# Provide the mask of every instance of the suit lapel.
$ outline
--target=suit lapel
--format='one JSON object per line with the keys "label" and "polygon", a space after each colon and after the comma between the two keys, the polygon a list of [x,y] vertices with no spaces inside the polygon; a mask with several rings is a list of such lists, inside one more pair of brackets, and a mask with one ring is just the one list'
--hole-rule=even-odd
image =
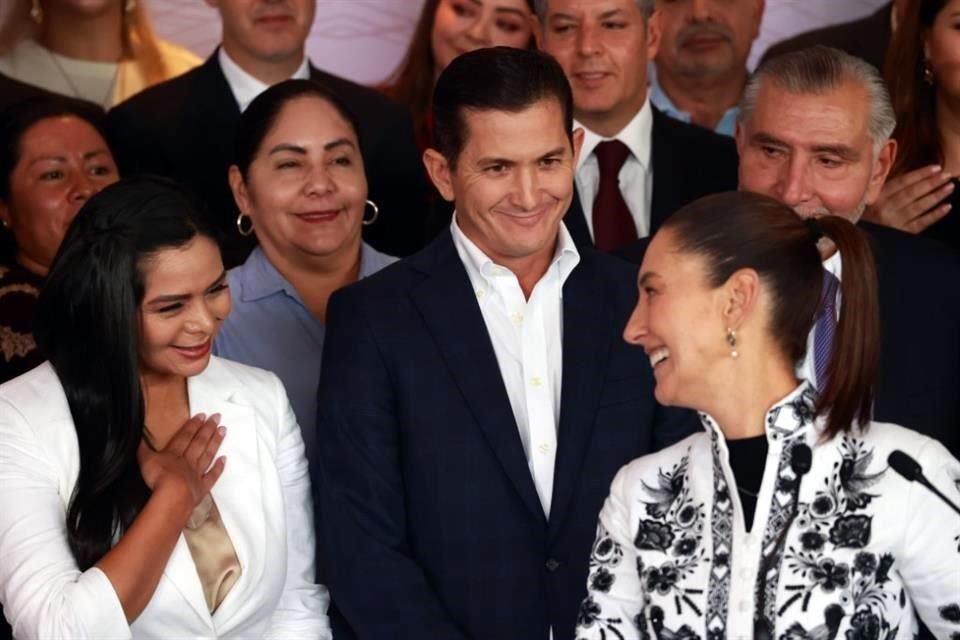
{"label": "suit lapel", "polygon": [[[188,380],[188,388],[191,416],[200,413],[221,415],[220,423],[228,429],[218,454],[226,456],[227,462],[223,474],[211,491],[241,566],[242,574],[213,616],[218,620],[225,620],[250,597],[244,596],[255,590],[264,569],[260,550],[266,545],[264,515],[261,509],[261,477],[256,419],[253,408],[243,403],[240,384],[217,358],[212,358],[205,372]],[[197,613],[209,624],[211,620],[195,565],[184,537],[181,535],[165,570],[165,574]]]}
{"label": "suit lapel", "polygon": [[558,444],[550,524],[550,539],[554,537],[560,529],[578,484],[583,459],[594,427],[593,419],[599,401],[609,346],[606,342],[609,327],[604,311],[606,286],[595,270],[590,255],[594,250],[581,251],[581,262],[568,278],[563,290],[563,332],[561,402],[558,430]]}
{"label": "suit lapel", "polygon": [[593,247],[593,241],[588,228],[584,212],[578,190],[574,184],[573,198],[564,219],[564,223],[567,229],[574,241],[578,249],[589,248]]}
{"label": "suit lapel", "polygon": [[690,153],[691,149],[675,149],[671,138],[668,117],[652,106],[653,122],[651,138],[651,160],[654,185],[651,204],[650,237],[654,235],[665,218],[685,203],[688,197],[684,193],[684,177],[688,169],[684,166],[684,154]]}
{"label": "suit lapel", "polygon": [[411,265],[425,274],[426,279],[412,290],[412,297],[449,369],[451,376],[460,390],[469,409],[522,500],[531,512],[545,523],[545,516],[532,479],[494,350],[469,279],[456,251],[449,231],[445,231],[427,250],[411,259]]}

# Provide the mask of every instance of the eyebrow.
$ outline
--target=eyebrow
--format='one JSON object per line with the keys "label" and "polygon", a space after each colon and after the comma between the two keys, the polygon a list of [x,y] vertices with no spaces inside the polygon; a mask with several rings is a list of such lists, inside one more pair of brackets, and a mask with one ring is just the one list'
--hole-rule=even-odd
{"label": "eyebrow", "polygon": [[[811,146],[812,152],[820,154],[831,154],[836,155],[848,161],[857,161],[862,155],[851,147],[847,145],[838,144],[838,145],[819,144]],[[751,144],[768,145],[789,148],[791,145],[767,133],[760,132],[751,136]]]}
{"label": "eyebrow", "polygon": [[[152,306],[157,305],[162,303],[167,304],[173,302],[179,302],[190,298],[192,294],[170,294],[166,295],[160,295],[150,300],[147,304]],[[226,270],[223,270],[220,274],[205,290],[206,291],[212,289],[225,280],[226,276]]]}
{"label": "eyebrow", "polygon": [[643,286],[647,284],[651,279],[655,277],[660,277],[656,272],[649,271],[642,274],[639,279],[639,286]]}
{"label": "eyebrow", "polygon": [[[49,155],[38,157],[31,161],[30,165],[40,162],[48,161],[61,162],[66,162],[67,160],[66,156],[60,155]],[[85,153],[82,157],[85,161],[97,156],[108,153],[106,149],[99,149]]]}
{"label": "eyebrow", "polygon": [[[284,152],[290,152],[302,155],[307,155],[307,149],[302,146],[289,143],[279,143],[269,150],[268,155]],[[329,151],[341,146],[348,146],[355,149],[356,145],[353,141],[346,138],[340,138],[323,145],[324,151]]]}
{"label": "eyebrow", "polygon": [[522,18],[526,18],[529,14],[525,12],[520,9],[512,7],[501,7],[499,6],[495,8],[495,12],[498,13],[509,14],[516,15]]}

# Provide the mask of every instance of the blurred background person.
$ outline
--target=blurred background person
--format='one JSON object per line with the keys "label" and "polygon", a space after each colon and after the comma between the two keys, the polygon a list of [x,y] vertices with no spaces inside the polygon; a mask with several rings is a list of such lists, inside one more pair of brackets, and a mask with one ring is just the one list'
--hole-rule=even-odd
{"label": "blurred background person", "polygon": [[117,169],[103,131],[103,115],[92,105],[88,108],[69,100],[54,97],[29,100],[8,108],[0,114],[0,270],[0,382],[6,381],[40,364],[43,360],[32,334],[33,315],[39,291],[69,225],[80,208],[92,195],[118,179]]}
{"label": "blurred background person", "polygon": [[279,379],[268,372],[210,356],[210,346],[231,305],[226,276],[212,230],[182,190],[158,179],[137,179],[111,185],[90,199],[69,228],[38,302],[36,336],[48,362],[0,387],[0,598],[19,640],[55,638],[114,638],[257,637],[330,639],[326,590],[313,581],[315,546],[308,471],[299,429]]}
{"label": "blurred background person", "polygon": [[730,136],[734,135],[738,104],[748,77],[747,60],[759,32],[764,10],[764,0],[655,0],[661,39],[654,61],[655,72],[650,79],[650,99],[652,104],[667,115]]}
{"label": "blurred background person", "polygon": [[145,0],[12,0],[13,4],[0,28],[0,73],[59,94],[86,100],[107,109],[148,87],[183,73],[199,64],[200,59],[185,49],[156,37],[150,25]]}
{"label": "blurred background person", "polygon": [[575,125],[586,133],[575,173],[576,194],[564,222],[579,246],[593,246],[612,253],[654,233],[663,219],[685,204],[705,194],[735,189],[737,158],[734,144],[728,137],[670,118],[649,103],[647,67],[658,51],[660,36],[652,0],[536,0],[535,5],[541,24],[541,48],[559,61],[573,89]]}
{"label": "blurred background person", "polygon": [[271,86],[288,79],[311,79],[342,100],[356,117],[364,146],[363,153],[371,197],[381,209],[376,222],[364,228],[364,237],[372,246],[391,255],[406,256],[424,246],[427,212],[427,186],[408,111],[374,90],[316,68],[307,56],[306,43],[316,15],[316,0],[268,0],[212,1],[222,22],[222,42],[202,65],[179,77],[156,86],[112,109],[108,117],[109,131],[124,175],[157,174],[172,178],[188,187],[199,197],[221,234],[225,264],[228,268],[243,263],[255,244],[255,236],[242,236],[234,225],[239,212],[227,179],[239,117],[255,97]]}
{"label": "blurred background person", "polygon": [[[960,499],[960,464],[939,442],[902,426],[871,421],[872,392],[881,349],[876,276],[868,238],[849,221],[831,215],[805,221],[780,202],[743,191],[707,197],[673,214],[654,237],[640,269],[638,303],[624,331],[625,341],[644,349],[653,363],[658,402],[698,410],[704,429],[676,444],[630,463],[618,472],[602,511],[576,637],[586,640],[657,638],[752,638],[756,640],[832,638],[915,638],[920,617],[942,640],[956,637],[960,555],[957,545],[958,516],[927,487],[899,476],[887,462],[895,450],[916,459],[932,485],[954,502]],[[795,367],[809,349],[807,337],[823,313],[838,314],[826,384],[798,377]],[[818,244],[825,239],[843,255],[842,306],[836,311],[826,290]]]}
{"label": "blurred background person", "polygon": [[932,237],[960,250],[960,222],[955,177],[960,175],[960,38],[955,26],[960,0],[909,0],[887,58],[884,75],[890,89],[897,118],[897,127],[894,133],[898,151],[890,176],[876,203],[865,212],[865,218],[906,231]]}
{"label": "blurred background person", "polygon": [[906,4],[911,0],[895,0],[888,2],[872,13],[860,19],[813,29],[790,37],[769,47],[763,55],[761,63],[779,55],[819,45],[835,48],[865,60],[878,69],[882,69],[885,61],[892,37],[900,21],[906,17]]}
{"label": "blurred background person", "polygon": [[230,181],[240,212],[241,232],[257,234],[258,244],[244,264],[230,270],[228,277],[234,305],[214,344],[215,354],[275,372],[284,384],[303,433],[308,459],[314,462],[317,392],[325,332],[326,309],[329,297],[335,290],[373,273],[396,260],[363,243],[360,230],[377,216],[376,204],[367,199],[367,184],[355,121],[340,101],[316,84],[305,80],[291,80],[275,85],[256,98],[241,117]]}
{"label": "blurred background person", "polygon": [[382,91],[411,110],[420,148],[427,149],[431,142],[430,110],[434,85],[440,74],[453,59],[462,53],[489,46],[531,47],[535,45],[533,11],[533,0],[426,0],[414,31],[411,42],[401,63],[384,83]]}

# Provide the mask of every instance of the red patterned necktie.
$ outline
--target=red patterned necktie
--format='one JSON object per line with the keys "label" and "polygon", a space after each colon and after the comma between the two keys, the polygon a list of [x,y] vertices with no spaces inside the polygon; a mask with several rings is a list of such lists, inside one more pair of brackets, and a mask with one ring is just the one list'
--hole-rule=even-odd
{"label": "red patterned necktie", "polygon": [[594,201],[592,214],[595,245],[602,251],[614,251],[629,241],[637,239],[637,232],[633,218],[620,190],[619,181],[619,173],[630,152],[627,146],[618,140],[610,140],[599,143],[594,152],[599,164],[599,182],[597,194]]}

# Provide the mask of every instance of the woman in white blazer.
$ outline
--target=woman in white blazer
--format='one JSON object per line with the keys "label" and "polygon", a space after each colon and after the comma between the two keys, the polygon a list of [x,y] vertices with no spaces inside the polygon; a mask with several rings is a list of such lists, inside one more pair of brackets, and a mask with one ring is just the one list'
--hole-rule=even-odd
{"label": "woman in white blazer", "polygon": [[330,638],[326,589],[314,583],[314,534],[308,472],[300,432],[281,383],[272,373],[209,356],[210,345],[231,304],[215,237],[186,195],[164,180],[140,179],[118,183],[90,199],[69,229],[37,306],[36,336],[48,362],[0,387],[0,600],[17,640],[150,638]]}
{"label": "woman in white blazer", "polygon": [[[658,402],[700,410],[704,431],[620,469],[602,510],[576,637],[582,640],[674,639],[887,640],[915,638],[918,615],[938,639],[960,638],[960,515],[930,490],[897,474],[918,463],[934,487],[954,502],[960,501],[960,465],[938,441],[896,425],[870,422],[871,390],[880,354],[876,275],[867,239],[851,222],[831,216],[803,222],[790,208],[766,197],[741,192],[705,197],[673,214],[651,241],[639,275],[640,297],[623,336],[651,356]],[[817,244],[822,239],[824,252],[842,260],[839,318],[835,310],[836,294],[821,293],[826,276]],[[796,377],[795,368],[805,355],[814,318],[819,318],[811,340],[820,387]]]}

